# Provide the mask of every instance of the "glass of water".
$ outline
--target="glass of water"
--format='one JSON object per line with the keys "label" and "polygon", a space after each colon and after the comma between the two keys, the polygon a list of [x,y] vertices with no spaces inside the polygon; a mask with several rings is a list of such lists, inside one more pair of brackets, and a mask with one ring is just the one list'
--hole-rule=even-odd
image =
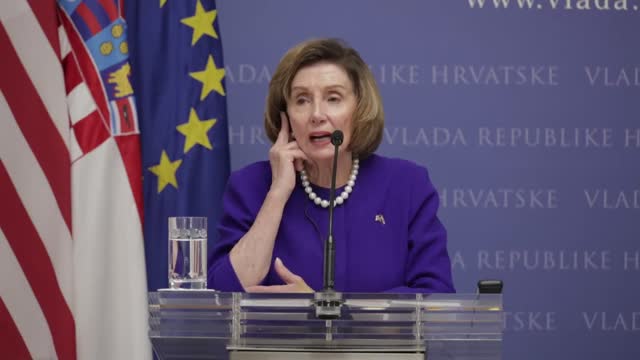
{"label": "glass of water", "polygon": [[207,217],[169,217],[168,222],[169,246],[168,257],[169,267],[168,265],[169,285],[171,289],[206,289],[207,259]]}

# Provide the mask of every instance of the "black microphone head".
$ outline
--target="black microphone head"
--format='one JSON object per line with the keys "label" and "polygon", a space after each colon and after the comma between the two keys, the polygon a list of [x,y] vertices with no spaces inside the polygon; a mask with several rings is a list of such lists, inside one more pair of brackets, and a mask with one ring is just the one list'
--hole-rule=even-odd
{"label": "black microphone head", "polygon": [[334,146],[338,146],[342,144],[343,142],[343,132],[339,130],[336,130],[332,133],[331,138],[331,142]]}

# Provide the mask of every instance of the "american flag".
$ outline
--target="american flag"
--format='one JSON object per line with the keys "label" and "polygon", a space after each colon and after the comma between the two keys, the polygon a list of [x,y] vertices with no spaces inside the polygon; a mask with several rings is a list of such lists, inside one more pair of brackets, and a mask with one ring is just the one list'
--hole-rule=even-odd
{"label": "american flag", "polygon": [[152,357],[147,332],[147,301],[142,224],[142,183],[139,133],[133,93],[130,83],[126,31],[120,0],[59,1],[51,0],[1,0],[0,5],[0,198],[0,352],[6,359],[103,359],[143,359]]}

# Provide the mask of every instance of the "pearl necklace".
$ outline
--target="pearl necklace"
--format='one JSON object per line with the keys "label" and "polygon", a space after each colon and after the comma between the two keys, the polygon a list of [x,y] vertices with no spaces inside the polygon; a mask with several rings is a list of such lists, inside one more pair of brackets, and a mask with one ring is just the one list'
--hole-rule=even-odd
{"label": "pearl necklace", "polygon": [[[357,176],[359,167],[359,159],[355,158],[352,162],[352,168],[351,172],[350,177],[345,187],[343,192],[335,198],[334,202],[334,206],[337,206],[343,204],[353,190]],[[329,200],[325,200],[320,198],[312,189],[306,172],[304,169],[300,171],[300,177],[302,185],[310,200],[311,200],[317,205],[319,205],[326,209],[329,205]]]}

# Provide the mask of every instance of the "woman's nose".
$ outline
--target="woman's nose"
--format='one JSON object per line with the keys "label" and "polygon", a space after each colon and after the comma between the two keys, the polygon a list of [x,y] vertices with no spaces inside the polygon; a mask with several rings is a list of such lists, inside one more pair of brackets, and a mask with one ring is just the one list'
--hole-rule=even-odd
{"label": "woman's nose", "polygon": [[317,101],[314,105],[310,120],[314,125],[319,124],[327,120],[327,117],[326,112],[322,103],[318,102]]}

